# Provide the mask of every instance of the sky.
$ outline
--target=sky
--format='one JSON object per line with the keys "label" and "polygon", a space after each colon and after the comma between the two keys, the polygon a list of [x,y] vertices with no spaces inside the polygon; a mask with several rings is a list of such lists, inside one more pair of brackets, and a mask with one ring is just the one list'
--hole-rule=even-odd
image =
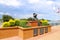
{"label": "sky", "polygon": [[38,18],[40,19],[45,18],[43,19],[56,20],[60,20],[60,13],[57,13],[58,8],[60,8],[60,0],[0,0],[0,17],[1,19],[2,15],[6,14],[4,15],[9,15],[15,18],[20,18],[18,19],[22,18],[26,18],[33,17],[33,13],[36,13]]}

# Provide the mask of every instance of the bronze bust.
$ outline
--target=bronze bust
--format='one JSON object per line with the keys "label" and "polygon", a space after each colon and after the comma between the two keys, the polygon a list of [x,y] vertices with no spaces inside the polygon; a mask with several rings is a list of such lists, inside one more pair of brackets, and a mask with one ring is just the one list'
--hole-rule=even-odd
{"label": "bronze bust", "polygon": [[36,18],[37,18],[37,14],[35,13],[33,13],[33,17]]}
{"label": "bronze bust", "polygon": [[38,21],[37,14],[35,13],[33,13],[34,21],[35,19],[38,23],[38,26],[40,26],[40,22]]}

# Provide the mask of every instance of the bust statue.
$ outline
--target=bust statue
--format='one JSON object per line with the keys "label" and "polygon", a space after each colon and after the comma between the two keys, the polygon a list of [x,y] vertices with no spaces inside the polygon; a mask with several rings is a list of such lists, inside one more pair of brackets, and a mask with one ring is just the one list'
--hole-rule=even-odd
{"label": "bust statue", "polygon": [[33,13],[34,21],[35,19],[38,23],[38,26],[40,26],[40,22],[38,21],[37,14],[35,13]]}
{"label": "bust statue", "polygon": [[33,13],[33,17],[36,18],[37,18],[37,14],[35,13]]}

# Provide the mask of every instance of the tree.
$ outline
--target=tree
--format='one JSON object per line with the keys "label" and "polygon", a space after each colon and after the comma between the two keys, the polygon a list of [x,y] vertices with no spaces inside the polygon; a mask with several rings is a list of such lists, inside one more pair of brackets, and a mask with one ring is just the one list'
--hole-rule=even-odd
{"label": "tree", "polygon": [[0,19],[1,22],[3,20],[1,19]]}
{"label": "tree", "polygon": [[3,22],[7,22],[11,19],[15,20],[14,19],[12,16],[8,15],[3,15],[2,18]]}
{"label": "tree", "polygon": [[29,21],[35,21],[35,19],[30,17],[31,18],[26,19]]}

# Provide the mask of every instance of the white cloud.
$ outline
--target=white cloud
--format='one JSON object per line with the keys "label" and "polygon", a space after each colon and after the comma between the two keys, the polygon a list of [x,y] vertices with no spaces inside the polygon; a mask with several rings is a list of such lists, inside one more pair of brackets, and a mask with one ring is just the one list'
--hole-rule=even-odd
{"label": "white cloud", "polygon": [[48,6],[49,5],[55,3],[52,1],[47,1]]}
{"label": "white cloud", "polygon": [[20,17],[25,18],[33,17],[33,15],[31,14],[27,14],[23,16]]}
{"label": "white cloud", "polygon": [[50,1],[44,0],[28,0],[28,3],[35,4],[48,4],[49,5],[54,3],[54,1]]}
{"label": "white cloud", "polygon": [[40,0],[28,0],[29,3],[39,3]]}
{"label": "white cloud", "polygon": [[[30,6],[30,8],[34,9],[35,11],[39,11],[41,8],[44,9],[44,8],[52,7],[52,5],[54,4],[54,1],[47,1],[47,0],[28,0],[28,3],[33,5]],[[36,9],[36,10],[35,9]]]}
{"label": "white cloud", "polygon": [[19,1],[17,0],[16,0],[0,0],[0,4],[3,4],[9,6],[19,6],[23,4]]}
{"label": "white cloud", "polygon": [[0,11],[0,15],[3,15],[5,13],[1,12]]}
{"label": "white cloud", "polygon": [[53,7],[53,10],[56,10],[56,7]]}
{"label": "white cloud", "polygon": [[55,2],[55,6],[58,8],[60,8],[60,2]]}
{"label": "white cloud", "polygon": [[4,15],[10,15],[10,13],[4,13]]}
{"label": "white cloud", "polygon": [[0,15],[10,15],[10,13],[8,13],[0,12]]}
{"label": "white cloud", "polygon": [[17,16],[17,14],[14,14],[14,16]]}

